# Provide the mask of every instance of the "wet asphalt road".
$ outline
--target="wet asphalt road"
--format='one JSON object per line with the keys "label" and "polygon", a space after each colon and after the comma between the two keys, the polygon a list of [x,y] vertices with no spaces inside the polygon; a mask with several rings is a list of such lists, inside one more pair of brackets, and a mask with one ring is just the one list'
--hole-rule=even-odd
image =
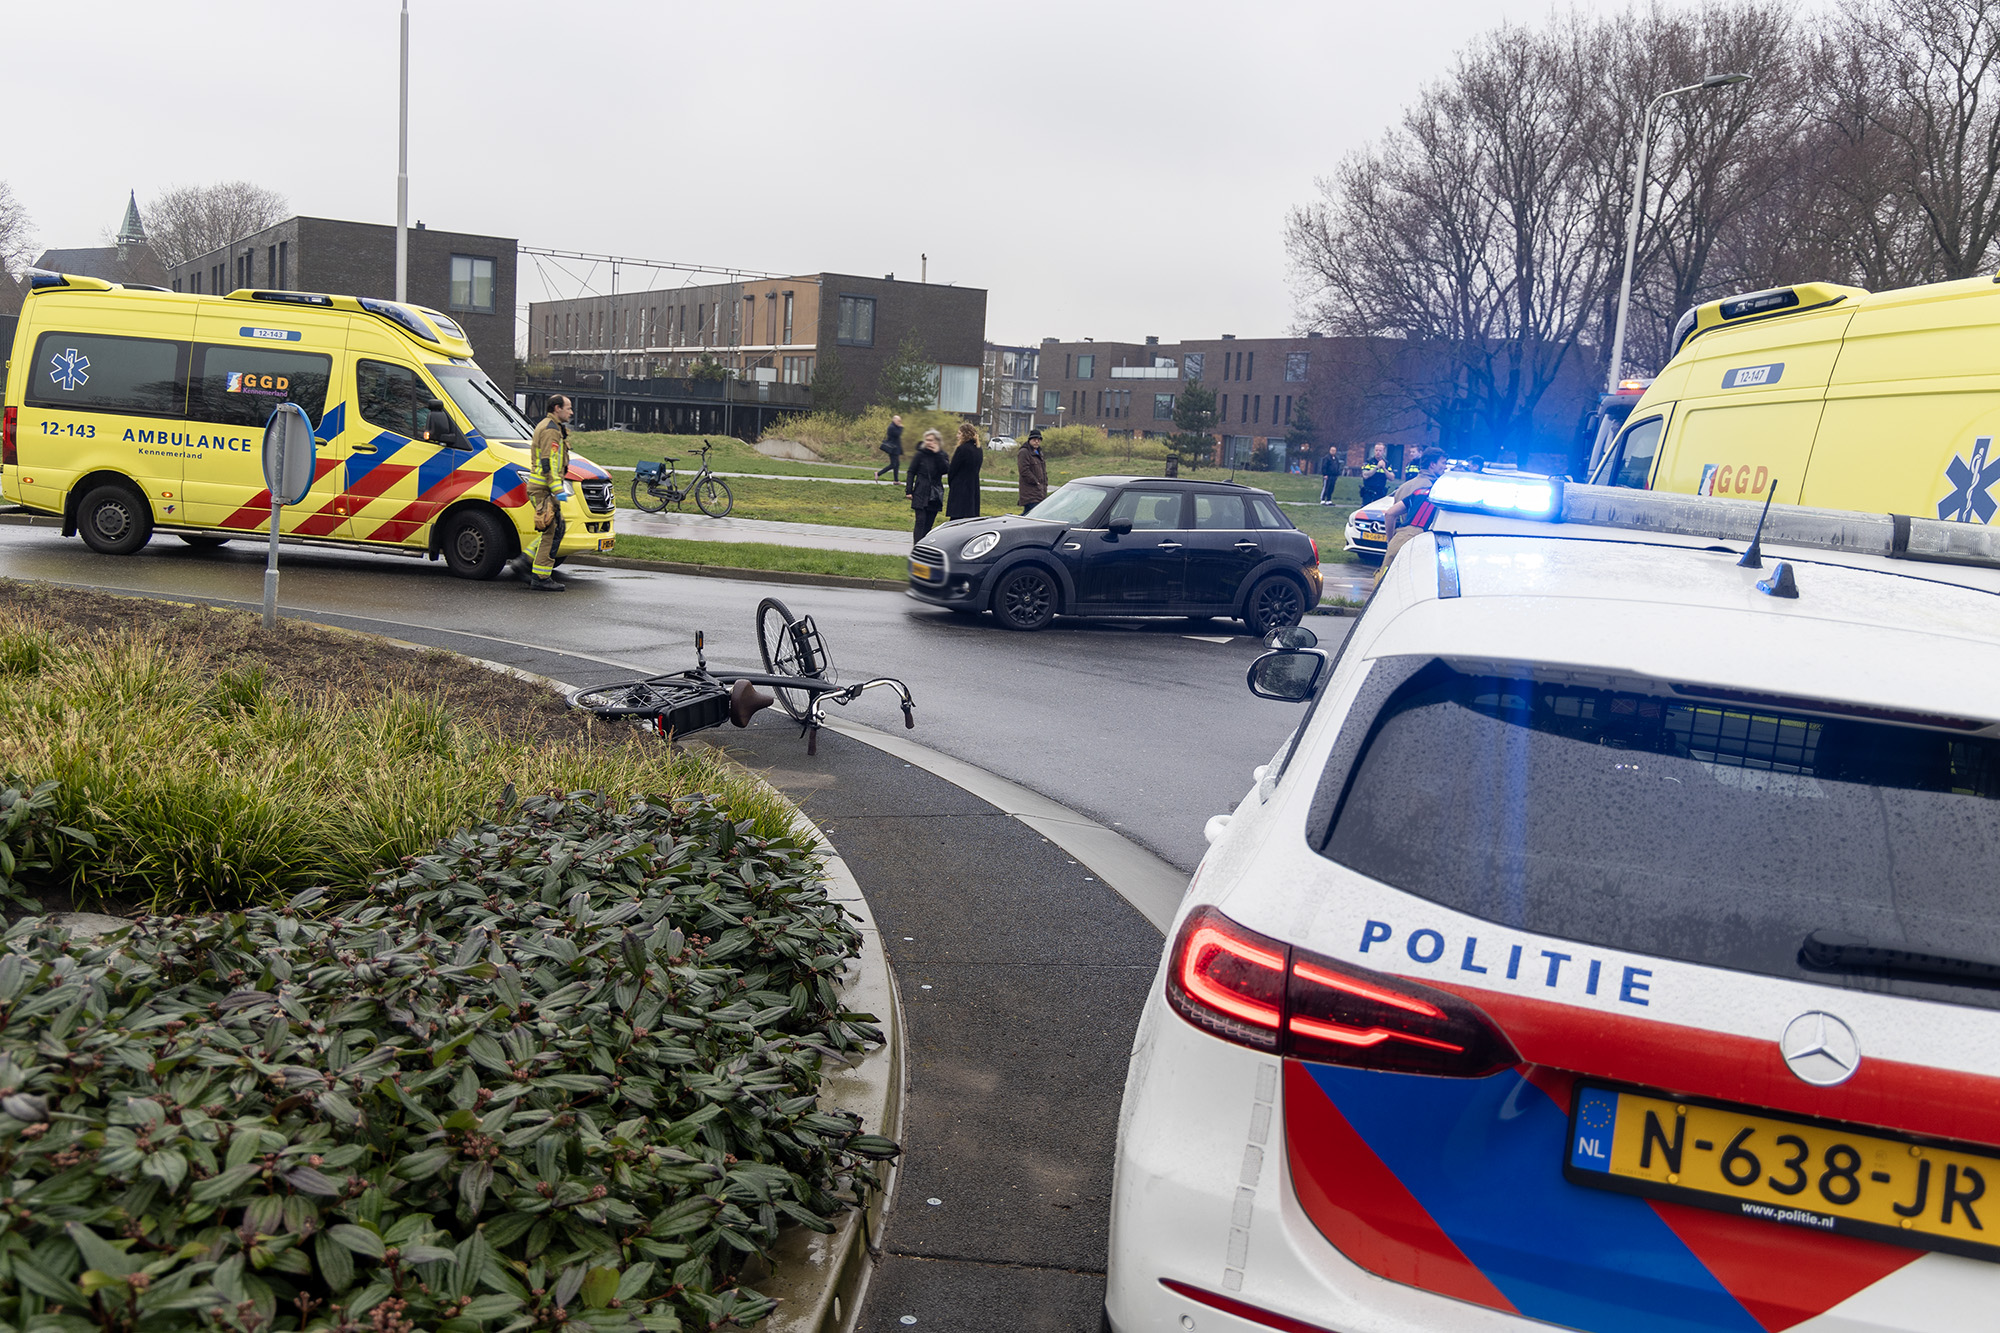
{"label": "wet asphalt road", "polygon": [[[712,665],[757,665],[753,614],[762,597],[778,596],[797,614],[812,614],[823,630],[842,681],[886,673],[908,681],[918,705],[915,740],[992,771],[1089,815],[1190,872],[1204,850],[1200,831],[1207,816],[1231,809],[1298,719],[1298,707],[1252,698],[1242,680],[1260,646],[1229,621],[1064,622],[1028,636],[921,606],[894,592],[783,586],[612,569],[565,568],[571,591],[557,596],[530,593],[510,578],[483,584],[453,578],[440,563],[365,553],[282,547],[280,608],[507,663],[582,685],[693,666],[693,633],[704,629]],[[162,536],[133,557],[101,557],[52,528],[0,525],[0,575],[260,607],[264,554],[256,541],[203,551]],[[900,716],[885,692],[866,695],[841,714],[849,720],[900,731]],[[1313,625],[1330,641],[1353,622],[1317,617]],[[594,665],[549,657],[538,645],[602,660]]]}

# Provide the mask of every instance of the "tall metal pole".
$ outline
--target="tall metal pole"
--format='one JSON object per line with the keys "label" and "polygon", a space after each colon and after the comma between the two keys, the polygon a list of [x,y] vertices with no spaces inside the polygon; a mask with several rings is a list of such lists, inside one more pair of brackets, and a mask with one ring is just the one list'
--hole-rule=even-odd
{"label": "tall metal pole", "polygon": [[403,0],[400,25],[399,138],[399,163],[397,181],[397,206],[395,252],[395,298],[399,303],[407,300],[408,137],[409,39],[409,21],[408,0]]}
{"label": "tall metal pole", "polygon": [[1740,73],[1709,75],[1700,82],[1663,92],[1649,102],[1644,116],[1635,176],[1634,195],[1628,221],[1628,231],[1620,293],[1606,384],[1606,393],[1616,393],[1622,373],[1625,335],[1638,231],[1646,185],[1651,123],[1656,109],[1667,99],[1690,92],[1727,86],[1749,81],[1751,75]]}

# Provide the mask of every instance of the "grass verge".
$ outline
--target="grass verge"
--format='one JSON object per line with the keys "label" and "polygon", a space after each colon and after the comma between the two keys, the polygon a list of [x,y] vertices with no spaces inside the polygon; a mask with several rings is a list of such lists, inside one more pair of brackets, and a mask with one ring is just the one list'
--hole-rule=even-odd
{"label": "grass verge", "polygon": [[902,581],[909,575],[905,556],[836,551],[762,543],[725,543],[621,534],[617,540],[615,555],[621,557],[717,567],[782,572],[795,572]]}
{"label": "grass verge", "polygon": [[767,837],[790,832],[791,814],[767,790],[693,752],[673,752],[644,734],[573,711],[547,689],[438,652],[418,653],[292,621],[268,632],[249,614],[0,581],[0,773],[20,788],[55,779],[58,821],[91,834],[97,846],[62,844],[51,868],[28,887],[50,910],[82,905],[181,911],[275,903],[312,886],[360,892],[373,872],[424,851],[482,816],[509,785],[522,794],[592,790],[666,798],[708,792]]}

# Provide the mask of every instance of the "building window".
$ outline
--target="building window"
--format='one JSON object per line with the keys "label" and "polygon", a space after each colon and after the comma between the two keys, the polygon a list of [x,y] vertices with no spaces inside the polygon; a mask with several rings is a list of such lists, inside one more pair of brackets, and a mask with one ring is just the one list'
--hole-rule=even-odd
{"label": "building window", "polygon": [[1293,395],[1286,395],[1285,400],[1284,419],[1284,423],[1289,426],[1292,422],[1293,408]]}
{"label": "building window", "polygon": [[1254,351],[1247,352],[1247,363],[1244,377],[1247,379],[1254,379]]}
{"label": "building window", "polygon": [[1073,359],[1070,354],[1065,354],[1065,365],[1064,378],[1073,378],[1073,367],[1072,363]]}
{"label": "building window", "polygon": [[1203,377],[1205,358],[1204,354],[1198,353],[1186,354],[1183,359],[1183,370],[1184,378],[1188,380],[1199,380]]}
{"label": "building window", "polygon": [[277,248],[275,243],[268,248],[266,280],[273,287],[277,287]]}
{"label": "building window", "polygon": [[1089,380],[1094,378],[1094,355],[1079,355],[1076,359],[1076,379]]}
{"label": "building window", "polygon": [[1285,380],[1291,383],[1301,383],[1306,381],[1309,361],[1309,353],[1301,352],[1286,353],[1285,364]]}
{"label": "building window", "polygon": [[841,345],[874,346],[875,299],[866,297],[843,295],[838,298],[836,341]]}
{"label": "building window", "polygon": [[1153,417],[1157,420],[1172,420],[1174,411],[1175,395],[1170,393],[1154,394]]}
{"label": "building window", "polygon": [[1261,424],[1261,395],[1257,395],[1253,400],[1252,415],[1251,419],[1254,424]]}
{"label": "building window", "polygon": [[1055,414],[1058,410],[1060,399],[1059,391],[1043,391],[1041,411],[1045,414]]}
{"label": "building window", "polygon": [[794,302],[793,293],[784,293],[783,304],[783,342],[788,345],[793,342],[794,314]]}
{"label": "building window", "polygon": [[450,263],[451,269],[449,303],[452,310],[491,314],[494,310],[494,281],[496,268],[495,259],[453,254]]}
{"label": "building window", "polygon": [[288,241],[280,240],[278,248],[278,266],[276,278],[276,285],[282,289],[287,289],[288,256]]}

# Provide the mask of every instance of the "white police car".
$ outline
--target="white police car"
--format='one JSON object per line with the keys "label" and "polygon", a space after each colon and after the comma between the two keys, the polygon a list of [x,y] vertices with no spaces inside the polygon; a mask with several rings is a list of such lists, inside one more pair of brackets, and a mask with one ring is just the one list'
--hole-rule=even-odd
{"label": "white police car", "polygon": [[2000,533],[1972,525],[1773,509],[1757,568],[1742,564],[1760,511],[1741,502],[1618,493],[1539,479],[1446,474],[1431,495],[1446,514],[1404,550],[1342,648],[1268,653],[1252,670],[1253,689],[1312,701],[1295,737],[1215,835],[1177,919],[1133,1049],[1120,1127],[1106,1316],[1116,1330],[1404,1332],[1557,1326],[1603,1333],[1956,1333],[2000,1325]]}

